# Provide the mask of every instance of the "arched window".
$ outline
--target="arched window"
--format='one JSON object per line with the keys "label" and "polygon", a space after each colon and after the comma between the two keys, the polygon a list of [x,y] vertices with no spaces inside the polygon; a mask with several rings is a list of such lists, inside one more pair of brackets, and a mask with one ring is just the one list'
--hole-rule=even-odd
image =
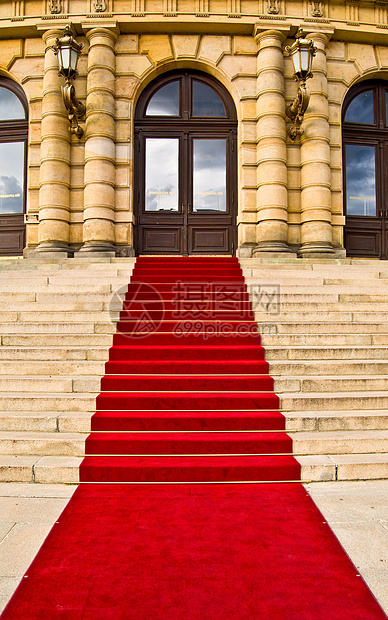
{"label": "arched window", "polygon": [[388,188],[388,82],[378,81],[368,81],[360,84],[349,91],[343,106],[343,147],[344,169],[344,211],[346,216],[345,237],[345,246],[349,256],[388,258],[388,206],[386,197]]}
{"label": "arched window", "polygon": [[234,252],[235,243],[236,195],[236,114],[232,98],[217,81],[199,72],[172,72],[152,82],[139,98],[135,118],[135,138],[137,142],[135,168],[135,198],[137,221],[137,249],[139,253],[167,253],[184,254],[213,253],[228,254]]}
{"label": "arched window", "polygon": [[26,178],[26,161],[28,126],[28,112],[27,103],[24,92],[16,83],[4,78],[0,78],[0,255],[14,255],[21,254],[24,246],[24,234],[25,228],[24,221]]}

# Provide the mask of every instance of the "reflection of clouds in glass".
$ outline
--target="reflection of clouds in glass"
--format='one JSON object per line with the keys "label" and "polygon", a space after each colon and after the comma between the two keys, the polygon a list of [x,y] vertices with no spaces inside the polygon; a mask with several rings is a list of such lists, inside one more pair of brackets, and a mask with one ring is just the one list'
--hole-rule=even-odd
{"label": "reflection of clouds in glass", "polygon": [[9,213],[23,213],[24,173],[24,143],[18,142],[13,143],[0,143],[0,213],[4,214]]}
{"label": "reflection of clouds in glass", "polygon": [[175,81],[170,83],[158,90],[148,103],[146,114],[148,116],[152,115],[165,116],[179,116],[179,82]]}
{"label": "reflection of clouds in glass", "polygon": [[167,210],[172,210],[176,211],[179,209],[178,200],[179,196],[178,191],[178,163],[179,143],[179,139],[159,139],[148,138],[146,141],[146,211]]}
{"label": "reflection of clouds in glass", "polygon": [[6,88],[0,86],[0,120],[25,119],[25,112],[23,107],[18,97],[12,92]]}
{"label": "reflection of clouds in glass", "polygon": [[349,122],[367,124],[374,124],[374,112],[373,91],[369,90],[358,95],[350,104],[345,115],[345,121]]}
{"label": "reflection of clouds in glass", "polygon": [[193,79],[193,116],[225,117],[226,115],[223,103],[216,92],[208,86]]}
{"label": "reflection of clouds in glass", "polygon": [[347,215],[363,215],[372,216],[376,215],[375,163],[375,146],[346,145],[346,175],[347,197]]}
{"label": "reflection of clouds in glass", "polygon": [[222,139],[204,140],[206,139],[194,139],[194,176],[193,180],[194,188],[194,211],[211,210],[222,211],[226,211],[226,141]]}

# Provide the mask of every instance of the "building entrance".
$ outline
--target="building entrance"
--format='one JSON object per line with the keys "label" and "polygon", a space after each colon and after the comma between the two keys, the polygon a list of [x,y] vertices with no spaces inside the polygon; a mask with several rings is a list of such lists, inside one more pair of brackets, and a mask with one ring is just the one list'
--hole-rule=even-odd
{"label": "building entrance", "polygon": [[388,259],[388,204],[387,200],[388,182],[388,82],[364,82],[350,91],[344,106],[343,129],[343,140],[345,183],[345,211],[346,215],[345,244],[348,256],[370,257]]}
{"label": "building entrance", "polygon": [[237,123],[234,105],[229,95],[217,82],[206,75],[194,72],[175,72],[164,76],[151,84],[142,95],[137,106],[135,127],[136,157],[135,165],[136,247],[138,254],[234,254],[236,243],[236,214],[237,210],[236,171],[236,139]]}

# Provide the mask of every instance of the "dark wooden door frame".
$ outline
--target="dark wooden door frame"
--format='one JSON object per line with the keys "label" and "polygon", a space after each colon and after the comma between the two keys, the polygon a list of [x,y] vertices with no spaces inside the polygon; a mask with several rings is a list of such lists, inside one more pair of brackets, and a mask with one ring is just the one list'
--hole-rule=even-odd
{"label": "dark wooden door frame", "polygon": [[23,213],[19,214],[0,214],[0,255],[4,256],[21,255],[25,246],[25,226],[24,217],[26,201],[27,183],[28,114],[28,106],[26,97],[24,91],[18,84],[7,78],[0,76],[0,87],[8,89],[17,96],[25,111],[25,119],[11,120],[0,121],[0,143],[15,142],[20,142],[24,143],[24,194]]}
{"label": "dark wooden door frame", "polygon": [[[135,186],[134,202],[135,206],[135,246],[137,253],[168,253],[161,242],[160,247],[152,246],[152,241],[145,245],[145,235],[149,232],[154,239],[162,239],[163,235],[170,235],[171,245],[169,253],[182,254],[219,253],[229,254],[235,251],[237,239],[236,219],[237,215],[237,159],[236,155],[237,121],[234,105],[230,97],[218,83],[208,76],[197,72],[171,72],[153,83],[142,93],[137,106],[135,118],[135,164],[134,168]],[[180,143],[179,166],[179,213],[145,212],[145,140],[151,138],[178,138]],[[195,138],[200,139],[225,139],[227,144],[226,162],[227,172],[227,180],[226,197],[227,211],[210,214],[192,212],[192,192],[193,166],[192,145]],[[198,80],[211,87],[220,97],[224,104],[226,112],[226,117],[194,117],[190,114],[191,108],[191,79]],[[180,79],[181,96],[179,117],[146,117],[146,110],[148,103],[157,90],[175,79]],[[202,248],[201,243],[206,236],[209,246]],[[210,243],[212,239],[217,241],[213,247]]]}
{"label": "dark wooden door frame", "polygon": [[[343,106],[343,127],[342,132],[344,183],[344,212],[346,219],[344,234],[344,242],[348,256],[388,259],[388,200],[385,195],[388,190],[388,128],[385,93],[388,92],[388,81],[367,81],[359,84],[349,91]],[[347,214],[346,164],[346,145],[375,146],[376,152],[376,216],[354,216]],[[345,117],[348,106],[360,94],[373,88],[373,96],[375,116],[373,125],[346,122]]]}

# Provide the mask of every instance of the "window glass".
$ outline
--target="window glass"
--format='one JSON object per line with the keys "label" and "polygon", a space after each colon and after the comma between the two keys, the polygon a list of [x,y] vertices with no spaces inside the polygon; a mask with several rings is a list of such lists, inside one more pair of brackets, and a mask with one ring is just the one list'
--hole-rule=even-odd
{"label": "window glass", "polygon": [[179,81],[176,80],[160,88],[149,101],[146,112],[146,116],[179,116]]}
{"label": "window glass", "polygon": [[193,139],[193,212],[209,211],[216,212],[226,212],[226,139]]}
{"label": "window glass", "polygon": [[179,164],[179,139],[175,138],[170,139],[160,138],[146,138],[146,202],[145,207],[146,211],[179,211],[179,188],[178,184]]}
{"label": "window glass", "polygon": [[4,87],[0,87],[0,120],[10,120],[25,119],[26,117],[25,111],[23,106],[21,102],[17,96],[11,91]]}
{"label": "window glass", "polygon": [[0,143],[0,214],[16,214],[23,213],[24,179],[24,151],[25,147],[24,142],[9,142]]}
{"label": "window glass", "polygon": [[193,79],[193,116],[225,117],[226,113],[224,105],[218,94],[213,89],[199,81]]}
{"label": "window glass", "polygon": [[345,121],[348,122],[366,124],[375,124],[374,115],[374,105],[373,90],[368,90],[355,97],[348,106],[345,116]]}
{"label": "window glass", "polygon": [[346,167],[347,207],[347,215],[362,216],[376,216],[376,152],[374,146],[362,145],[346,145]]}

